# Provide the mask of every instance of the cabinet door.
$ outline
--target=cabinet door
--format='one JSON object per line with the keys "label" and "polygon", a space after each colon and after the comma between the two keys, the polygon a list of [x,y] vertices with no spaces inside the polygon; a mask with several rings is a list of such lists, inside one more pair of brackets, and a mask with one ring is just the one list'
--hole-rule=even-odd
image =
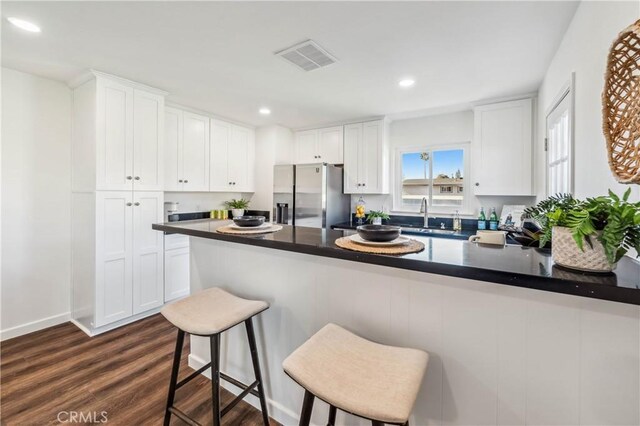
{"label": "cabinet door", "polygon": [[165,129],[164,138],[165,144],[164,155],[165,159],[164,166],[164,187],[165,191],[178,191],[182,190],[182,184],[180,175],[182,167],[179,161],[182,157],[179,153],[182,146],[183,128],[183,118],[182,111],[177,109],[167,107],[165,110],[165,121],[164,119]]}
{"label": "cabinet door", "polygon": [[132,195],[131,191],[96,192],[96,292],[95,296],[96,310],[96,318],[95,328],[132,316],[133,260],[133,214]]}
{"label": "cabinet door", "polygon": [[361,189],[359,178],[359,149],[362,143],[363,124],[352,124],[344,126],[344,193],[359,193]]}
{"label": "cabinet door", "polygon": [[249,180],[250,162],[250,154],[252,142],[252,130],[235,125],[232,128],[232,134],[231,142],[228,146],[228,174],[232,190],[240,192],[253,192],[253,185]]}
{"label": "cabinet door", "polygon": [[189,247],[185,247],[165,251],[165,303],[190,294],[190,251]]}
{"label": "cabinet door", "polygon": [[359,149],[359,169],[358,167],[359,182],[361,185],[362,193],[378,194],[383,192],[382,182],[383,148],[383,121],[375,121],[362,124],[362,140]]}
{"label": "cabinet door", "polygon": [[134,190],[157,191],[163,190],[164,146],[164,97],[139,90],[134,90],[134,165],[133,169],[134,175]]}
{"label": "cabinet door", "polygon": [[228,155],[229,157],[228,147],[231,142],[233,125],[229,123],[218,120],[211,120],[210,170],[210,178],[209,187],[210,191],[231,191],[231,179],[229,178]]}
{"label": "cabinet door", "polygon": [[209,118],[185,111],[183,114],[183,135],[182,158],[181,164],[182,168],[183,189],[186,191],[209,191]]}
{"label": "cabinet door", "polygon": [[475,133],[473,162],[474,166],[474,191],[476,195],[499,195],[528,196],[533,195],[532,178],[532,99],[521,100],[482,106],[475,108]]}
{"label": "cabinet door", "polygon": [[137,314],[162,305],[164,300],[164,269],[163,265],[164,259],[163,233],[152,229],[152,224],[163,222],[163,192],[134,192],[133,201],[133,313]]}
{"label": "cabinet door", "polygon": [[343,126],[338,126],[336,127],[326,128],[318,130],[318,146],[320,161],[330,164],[343,164],[343,150],[344,128]]}
{"label": "cabinet door", "polygon": [[97,81],[96,163],[96,189],[101,190],[131,190],[133,183],[133,106],[134,92],[132,88],[99,77]]}
{"label": "cabinet door", "polygon": [[307,131],[296,132],[295,143],[295,164],[307,164],[318,163],[322,161],[318,158],[319,154],[317,147],[318,141],[318,130],[309,130]]}

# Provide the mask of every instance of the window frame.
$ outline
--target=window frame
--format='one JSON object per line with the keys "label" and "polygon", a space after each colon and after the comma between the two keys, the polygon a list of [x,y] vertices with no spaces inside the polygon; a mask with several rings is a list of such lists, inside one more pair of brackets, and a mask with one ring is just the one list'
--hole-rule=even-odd
{"label": "window frame", "polygon": [[[433,185],[429,185],[429,214],[436,214],[453,215],[457,209],[461,215],[468,215],[473,214],[471,207],[470,193],[471,169],[470,165],[471,147],[471,141],[432,145],[412,146],[406,146],[396,147],[394,151],[393,172],[393,205],[392,212],[404,214],[419,214],[419,206],[417,210],[409,209],[403,206],[402,199],[402,155],[406,153],[425,152],[429,152],[431,159],[433,159],[433,151],[439,151],[456,150],[461,149],[463,152],[463,183],[462,187],[463,201],[461,206],[433,206],[432,201],[434,192]],[[433,173],[433,163],[430,159],[429,164],[429,176],[431,177]],[[454,191],[453,194],[459,193]]]}
{"label": "window frame", "polygon": [[574,194],[575,188],[575,134],[574,130],[575,116],[575,72],[572,72],[569,81],[564,83],[561,89],[554,98],[545,115],[544,142],[545,168],[545,195],[548,197],[553,195],[550,190],[551,183],[550,174],[550,153],[549,130],[549,119],[556,111],[563,101],[567,100],[568,124],[568,156],[567,160],[568,174],[568,183],[567,187],[570,194]]}

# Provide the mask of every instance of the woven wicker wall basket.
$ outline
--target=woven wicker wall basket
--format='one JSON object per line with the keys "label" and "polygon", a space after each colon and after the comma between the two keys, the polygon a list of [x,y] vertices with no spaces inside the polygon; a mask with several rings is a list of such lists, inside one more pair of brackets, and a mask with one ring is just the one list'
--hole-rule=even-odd
{"label": "woven wicker wall basket", "polygon": [[635,183],[640,184],[640,19],[621,32],[613,44],[609,53],[605,78],[605,85],[602,97],[603,105],[603,130],[607,145],[609,165],[617,181],[621,183]]}

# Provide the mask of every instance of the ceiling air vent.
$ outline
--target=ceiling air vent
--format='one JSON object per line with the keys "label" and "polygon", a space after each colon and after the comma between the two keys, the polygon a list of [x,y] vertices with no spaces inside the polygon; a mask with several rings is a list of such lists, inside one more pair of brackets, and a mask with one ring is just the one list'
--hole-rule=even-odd
{"label": "ceiling air vent", "polygon": [[275,54],[290,62],[305,71],[309,71],[330,65],[336,62],[336,58],[332,56],[325,50],[312,40],[308,40],[277,52]]}

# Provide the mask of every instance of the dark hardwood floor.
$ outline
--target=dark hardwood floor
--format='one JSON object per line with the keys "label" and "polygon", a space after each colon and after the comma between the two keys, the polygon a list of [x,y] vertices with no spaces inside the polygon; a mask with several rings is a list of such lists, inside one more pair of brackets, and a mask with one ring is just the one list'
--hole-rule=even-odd
{"label": "dark hardwood floor", "polygon": [[[94,413],[96,422],[102,420],[101,413],[105,412],[109,425],[162,425],[176,335],[176,329],[159,314],[101,335],[90,338],[72,324],[68,323],[2,342],[0,353],[0,421],[2,425],[32,425],[59,424],[58,413],[63,412],[83,413],[85,417]],[[201,375],[177,391],[176,406],[203,425],[212,424],[210,381]],[[262,425],[260,412],[243,400],[223,418],[223,425]],[[193,371],[187,365],[188,337],[185,341],[179,380]],[[232,394],[222,389],[222,406],[233,398]],[[185,424],[173,415],[171,424]],[[68,414],[62,413],[59,420],[68,421]],[[93,424],[87,421],[73,424]],[[279,424],[272,420],[272,425]]]}

